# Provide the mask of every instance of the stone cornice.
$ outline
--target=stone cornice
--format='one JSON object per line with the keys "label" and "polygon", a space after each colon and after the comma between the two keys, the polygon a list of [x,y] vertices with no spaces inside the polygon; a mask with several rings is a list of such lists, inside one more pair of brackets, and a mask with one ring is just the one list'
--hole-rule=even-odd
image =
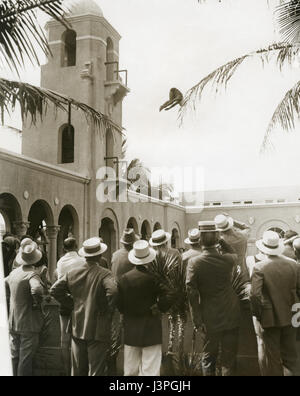
{"label": "stone cornice", "polygon": [[262,208],[260,209],[270,208],[295,207],[299,207],[300,205],[300,200],[299,202],[295,201],[290,201],[292,202],[276,203],[257,203],[245,205],[227,205],[209,206],[187,207],[186,208],[186,213],[199,213],[205,211],[212,211],[228,209],[232,210],[235,209],[237,210],[242,209],[257,209]]}
{"label": "stone cornice", "polygon": [[5,149],[0,149],[0,161],[1,159],[23,167],[40,171],[44,173],[48,174],[65,179],[78,182],[82,184],[90,184],[90,178],[84,176],[71,171],[69,171],[60,167],[56,166],[34,159],[18,154],[4,150]]}

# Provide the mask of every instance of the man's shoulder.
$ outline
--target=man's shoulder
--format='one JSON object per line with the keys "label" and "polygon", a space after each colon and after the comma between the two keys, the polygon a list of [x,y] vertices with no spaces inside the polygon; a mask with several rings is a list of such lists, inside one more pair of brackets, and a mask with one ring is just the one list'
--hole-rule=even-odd
{"label": "man's shoulder", "polygon": [[192,258],[196,257],[202,254],[202,252],[201,251],[197,251],[193,249],[191,249],[187,251],[182,254],[182,258],[184,262],[185,261]]}
{"label": "man's shoulder", "polygon": [[128,259],[128,254],[129,252],[124,249],[120,248],[122,249],[120,249],[113,253],[112,258],[115,259],[124,258],[122,257],[126,258],[127,257]]}

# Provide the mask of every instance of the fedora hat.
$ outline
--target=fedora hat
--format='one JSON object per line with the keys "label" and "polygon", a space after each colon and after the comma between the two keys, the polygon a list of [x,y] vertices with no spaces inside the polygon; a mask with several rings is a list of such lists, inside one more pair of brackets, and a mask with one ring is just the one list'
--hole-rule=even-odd
{"label": "fedora hat", "polygon": [[154,232],[153,232],[152,236],[149,242],[152,247],[157,247],[166,244],[171,238],[171,234],[162,230],[158,230]]}
{"label": "fedora hat", "polygon": [[215,217],[215,221],[217,229],[217,231],[222,232],[228,231],[229,230],[233,228],[234,224],[234,220],[230,217],[223,215],[219,215]]}
{"label": "fedora hat", "polygon": [[148,242],[143,240],[138,240],[140,241],[135,242],[133,248],[134,249],[129,252],[128,258],[131,263],[135,265],[144,265],[153,262],[156,256],[156,251],[153,249],[149,247],[149,243]]}
{"label": "fedora hat", "polygon": [[129,245],[133,245],[137,240],[138,242],[139,238],[135,233],[134,229],[128,228],[124,230],[122,237],[120,241],[122,244]]}
{"label": "fedora hat", "polygon": [[99,237],[95,237],[84,241],[83,246],[79,251],[79,255],[83,257],[92,257],[99,256],[106,252],[108,248],[106,244],[102,243],[101,244],[101,239]]}
{"label": "fedora hat", "polygon": [[216,232],[219,230],[217,230],[215,222],[211,221],[200,221],[198,224],[200,233]]}
{"label": "fedora hat", "polygon": [[18,255],[17,253],[16,261],[18,265],[23,266],[30,266],[35,264],[39,262],[42,258],[42,252],[38,249],[38,245],[33,241],[28,242],[28,240],[23,240]]}
{"label": "fedora hat", "polygon": [[198,244],[200,241],[201,234],[199,229],[191,229],[193,230],[189,230],[188,234],[188,238],[184,240],[185,244],[191,245]]}
{"label": "fedora hat", "polygon": [[256,244],[257,248],[263,253],[267,255],[272,255],[276,256],[280,255],[284,252],[285,248],[284,243],[276,232],[270,231],[266,231],[263,235],[262,239],[257,241]]}

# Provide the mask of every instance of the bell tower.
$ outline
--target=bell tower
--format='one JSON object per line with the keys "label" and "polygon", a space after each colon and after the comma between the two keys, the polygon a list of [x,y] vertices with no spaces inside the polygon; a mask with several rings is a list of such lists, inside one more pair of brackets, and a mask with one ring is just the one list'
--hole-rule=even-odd
{"label": "bell tower", "polygon": [[118,126],[120,130],[99,130],[92,123],[87,121],[83,113],[79,110],[73,109],[67,113],[60,110],[56,113],[50,107],[40,124],[34,127],[28,122],[23,124],[23,135],[22,150],[24,155],[92,177],[98,168],[107,164],[106,157],[119,157],[121,153],[122,137],[122,101],[129,91],[127,87],[127,75],[119,70],[119,47],[120,35],[104,17],[101,9],[95,0],[79,0],[69,7],[69,11],[66,18],[70,25],[69,29],[53,19],[46,24],[49,43],[52,54],[41,69],[41,86],[73,98],[90,106],[106,115]]}

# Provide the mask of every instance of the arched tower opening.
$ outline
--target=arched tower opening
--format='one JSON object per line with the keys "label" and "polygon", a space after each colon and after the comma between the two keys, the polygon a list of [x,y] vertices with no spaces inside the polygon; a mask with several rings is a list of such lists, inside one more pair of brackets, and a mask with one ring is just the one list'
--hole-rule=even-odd
{"label": "arched tower opening", "polygon": [[77,46],[76,41],[77,35],[75,31],[74,30],[70,30],[68,29],[63,33],[62,38],[61,62],[61,67],[67,67],[76,66],[76,58]]}

